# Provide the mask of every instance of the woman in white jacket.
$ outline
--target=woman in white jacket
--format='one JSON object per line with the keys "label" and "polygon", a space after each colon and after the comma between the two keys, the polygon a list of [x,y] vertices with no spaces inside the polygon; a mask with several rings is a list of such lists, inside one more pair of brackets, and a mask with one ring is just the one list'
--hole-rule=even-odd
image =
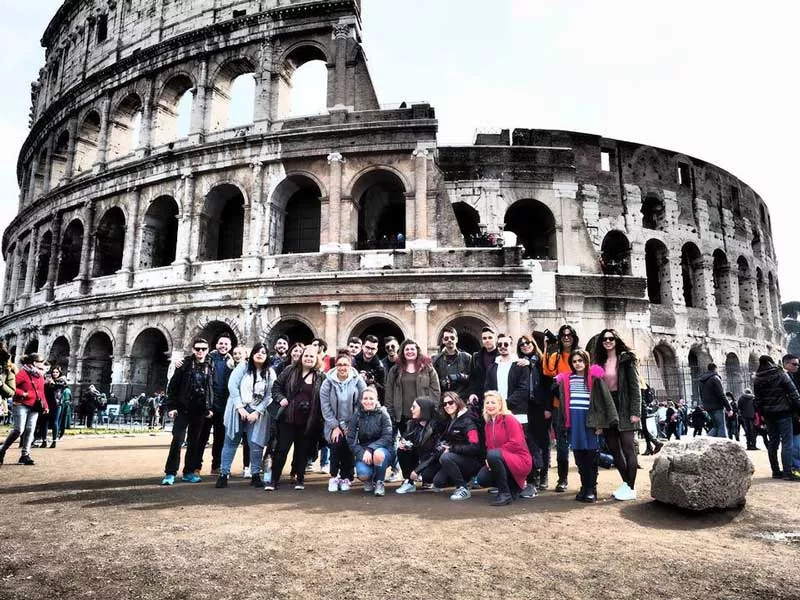
{"label": "woman in white jacket", "polygon": [[267,347],[262,343],[257,343],[253,348],[247,361],[238,365],[231,374],[228,385],[229,395],[224,415],[225,437],[221,461],[220,475],[216,484],[217,489],[227,487],[231,466],[237,449],[243,437],[247,439],[250,451],[251,479],[252,485],[260,488],[263,484],[261,476],[261,467],[263,450],[268,438],[270,426],[270,418],[266,408],[272,400],[270,391],[276,378],[274,370],[269,367]]}
{"label": "woman in white jacket", "polygon": [[349,491],[354,471],[354,457],[346,441],[347,425],[358,405],[362,394],[367,385],[352,365],[352,359],[347,349],[341,349],[337,354],[334,368],[328,372],[320,389],[320,406],[324,424],[324,435],[330,446],[330,478],[328,486],[328,492]]}

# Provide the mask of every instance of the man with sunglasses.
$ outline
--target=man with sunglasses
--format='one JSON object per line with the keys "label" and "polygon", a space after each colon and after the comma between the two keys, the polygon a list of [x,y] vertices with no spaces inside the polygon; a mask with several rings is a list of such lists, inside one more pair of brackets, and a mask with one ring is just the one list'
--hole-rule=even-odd
{"label": "man with sunglasses", "polygon": [[398,353],[400,344],[396,337],[392,336],[388,336],[384,338],[384,348],[386,352],[386,357],[382,361],[386,375],[388,376],[389,372],[396,362],[399,356]]}
{"label": "man with sunglasses", "polygon": [[468,390],[470,375],[472,368],[472,357],[458,348],[458,335],[455,328],[448,326],[443,329],[441,339],[443,350],[434,357],[433,366],[439,378],[442,392],[453,391],[466,401],[468,397]]}
{"label": "man with sunglasses", "polygon": [[469,402],[479,413],[482,412],[483,393],[486,388],[486,376],[490,367],[494,364],[495,360],[499,354],[497,347],[497,342],[496,333],[491,327],[484,327],[481,332],[481,339],[482,349],[472,355],[472,367],[468,389],[469,391]]}
{"label": "man with sunglasses", "polygon": [[162,485],[173,485],[179,467],[181,447],[186,439],[187,445],[182,481],[196,484],[202,480],[195,472],[200,466],[202,448],[198,444],[205,418],[212,418],[214,367],[209,357],[209,342],[203,338],[194,338],[192,345],[192,356],[185,357],[170,380],[167,389],[167,415],[174,420],[171,445],[165,467],[165,476],[162,481]]}

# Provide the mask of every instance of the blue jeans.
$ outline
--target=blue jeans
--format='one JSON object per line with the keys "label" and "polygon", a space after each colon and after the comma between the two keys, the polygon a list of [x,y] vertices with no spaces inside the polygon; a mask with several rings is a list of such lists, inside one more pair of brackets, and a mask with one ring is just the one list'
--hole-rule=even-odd
{"label": "blue jeans", "polygon": [[260,474],[261,470],[263,452],[264,446],[252,441],[250,437],[250,431],[257,424],[241,420],[239,433],[235,434],[232,438],[225,433],[221,457],[220,475],[230,475],[232,463],[243,436],[247,439],[250,452],[250,466],[252,475]]}
{"label": "blue jeans", "polygon": [[379,464],[375,459],[375,452],[372,453],[373,457],[373,465],[368,465],[359,459],[356,464],[356,473],[358,478],[363,481],[384,481],[387,468],[394,463],[394,452],[390,449],[384,448],[380,448],[384,455],[383,459]]}
{"label": "blue jeans", "polygon": [[727,438],[725,423],[726,421],[725,410],[722,408],[708,412],[713,424],[711,429],[708,434],[710,437]]}
{"label": "blue jeans", "polygon": [[19,404],[13,404],[12,408],[13,422],[13,427],[6,439],[2,447],[4,453],[22,434],[22,448],[21,452],[22,456],[29,455],[36,425],[39,414],[31,408],[25,405]]}
{"label": "blue jeans", "polygon": [[800,434],[793,436],[793,470],[800,470]]}
{"label": "blue jeans", "polygon": [[[787,417],[776,419],[766,417],[765,422],[767,427],[769,442],[767,449],[769,459],[773,474],[777,474],[790,475],[792,470],[793,440],[793,435],[792,420],[791,415]],[[781,449],[781,462],[783,469],[781,470],[778,460],[778,447],[780,443]]]}

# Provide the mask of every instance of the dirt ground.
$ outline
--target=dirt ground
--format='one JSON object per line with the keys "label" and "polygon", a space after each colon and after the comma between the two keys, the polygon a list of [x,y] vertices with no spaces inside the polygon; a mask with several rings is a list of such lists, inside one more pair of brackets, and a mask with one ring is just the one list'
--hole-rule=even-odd
{"label": "dirt ground", "polygon": [[[170,437],[162,433],[154,436],[70,438],[55,449],[33,450],[36,467],[16,465],[17,452],[10,451],[0,473],[0,599],[94,598],[105,599],[433,598],[649,599],[696,598],[800,598],[800,544],[761,539],[760,534],[800,531],[800,484],[772,480],[765,451],[750,452],[756,471],[745,509],[696,516],[672,510],[650,500],[648,472],[653,459],[643,456],[637,484],[639,500],[623,504],[608,498],[619,482],[617,472],[601,470],[598,505],[575,503],[574,492],[559,495],[550,490],[505,508],[488,507],[488,494],[478,491],[469,502],[453,503],[444,494],[424,493],[399,497],[392,483],[384,499],[364,495],[359,486],[346,494],[328,494],[326,475],[309,475],[306,490],[256,491],[237,477],[228,489],[216,490],[209,475],[199,484],[158,485]],[[573,489],[579,480],[573,468],[569,482]]]}

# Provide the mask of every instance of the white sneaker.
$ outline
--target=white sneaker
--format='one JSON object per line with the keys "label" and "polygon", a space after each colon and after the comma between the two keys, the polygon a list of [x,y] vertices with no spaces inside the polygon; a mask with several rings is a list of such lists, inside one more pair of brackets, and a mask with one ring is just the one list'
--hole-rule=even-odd
{"label": "white sneaker", "polygon": [[331,477],[329,481],[328,486],[328,492],[335,492],[339,491],[339,479],[335,477]]}
{"label": "white sneaker", "polygon": [[392,470],[391,475],[387,476],[386,481],[390,482],[394,482],[401,481],[402,479],[402,474],[401,472]]}
{"label": "white sneaker", "polygon": [[471,498],[471,493],[469,489],[463,486],[456,489],[451,495],[449,500],[458,501],[465,500]]}
{"label": "white sneaker", "polygon": [[364,492],[367,493],[373,493],[375,488],[373,482],[371,481],[367,481],[363,483]]}
{"label": "white sneaker", "polygon": [[249,466],[248,467],[244,467],[242,474],[242,478],[251,478],[251,470]]}
{"label": "white sneaker", "polygon": [[379,497],[383,497],[385,494],[385,486],[384,481],[376,481],[375,484],[374,495]]}
{"label": "white sneaker", "polygon": [[615,499],[619,501],[623,501],[636,500],[637,496],[635,489],[630,488],[626,483],[626,489],[619,492],[615,493]]}
{"label": "white sneaker", "polygon": [[330,470],[329,465],[330,464],[320,465],[319,473],[324,474],[329,473]]}
{"label": "white sneaker", "polygon": [[618,493],[619,494],[624,493],[629,487],[627,483],[623,482],[619,487],[612,492],[612,496],[616,498]]}
{"label": "white sneaker", "polygon": [[340,479],[339,482],[339,490],[343,492],[348,492],[350,491],[351,483],[349,479]]}
{"label": "white sneaker", "polygon": [[400,494],[404,494],[416,492],[416,485],[409,480],[405,480],[400,487],[395,490],[395,493]]}

